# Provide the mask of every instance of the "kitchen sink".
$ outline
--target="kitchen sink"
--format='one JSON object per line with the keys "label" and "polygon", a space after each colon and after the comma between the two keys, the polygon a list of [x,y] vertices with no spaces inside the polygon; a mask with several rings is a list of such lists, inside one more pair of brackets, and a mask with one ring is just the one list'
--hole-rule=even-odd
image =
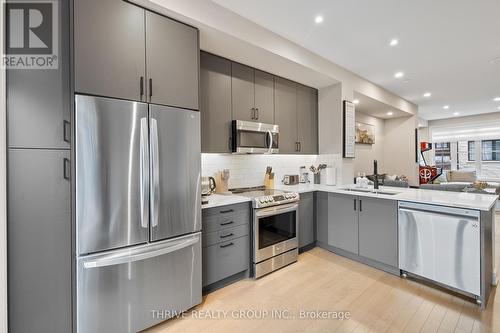
{"label": "kitchen sink", "polygon": [[392,192],[380,190],[361,189],[345,188],[344,191],[353,192],[371,193],[375,194],[386,195],[396,195],[400,193],[401,192]]}

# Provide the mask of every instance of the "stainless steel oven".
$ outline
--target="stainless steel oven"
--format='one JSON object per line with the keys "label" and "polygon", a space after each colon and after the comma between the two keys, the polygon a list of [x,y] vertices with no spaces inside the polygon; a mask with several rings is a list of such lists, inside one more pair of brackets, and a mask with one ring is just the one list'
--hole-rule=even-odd
{"label": "stainless steel oven", "polygon": [[245,121],[237,120],[232,120],[232,153],[266,153],[270,154],[279,152],[279,129],[278,125],[269,124]]}
{"label": "stainless steel oven", "polygon": [[298,257],[298,204],[295,202],[269,207],[254,209],[253,244],[253,267],[255,279],[296,261]]}

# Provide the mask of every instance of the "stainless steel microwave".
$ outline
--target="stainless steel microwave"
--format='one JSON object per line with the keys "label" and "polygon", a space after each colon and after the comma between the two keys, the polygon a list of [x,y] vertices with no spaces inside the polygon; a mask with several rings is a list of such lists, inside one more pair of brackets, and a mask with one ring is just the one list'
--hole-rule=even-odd
{"label": "stainless steel microwave", "polygon": [[232,153],[250,154],[265,153],[270,154],[279,152],[279,129],[278,125],[269,124],[236,120],[232,120]]}

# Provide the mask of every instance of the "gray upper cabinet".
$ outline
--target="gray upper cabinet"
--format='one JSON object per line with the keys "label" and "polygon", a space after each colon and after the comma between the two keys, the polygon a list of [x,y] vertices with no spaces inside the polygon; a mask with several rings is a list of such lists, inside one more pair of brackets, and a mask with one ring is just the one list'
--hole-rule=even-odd
{"label": "gray upper cabinet", "polygon": [[397,202],[393,200],[389,200],[373,198],[360,197],[359,222],[359,255],[394,267],[398,267],[398,231]]}
{"label": "gray upper cabinet", "polygon": [[13,69],[7,71],[6,84],[8,120],[8,148],[48,148],[69,149],[70,129],[69,123],[70,119],[70,78],[69,29],[64,28],[69,26],[69,6],[67,1],[60,1],[58,22],[59,42],[58,68],[42,70],[32,69]]}
{"label": "gray upper cabinet", "polygon": [[297,87],[297,108],[298,134],[297,134],[299,145],[299,150],[301,154],[318,154],[318,99],[317,90],[313,88],[298,84]]}
{"label": "gray upper cabinet", "polygon": [[232,119],[236,120],[251,121],[256,121],[255,116],[255,110],[254,73],[254,69],[252,68],[238,63],[232,62]]}
{"label": "gray upper cabinet", "polygon": [[358,255],[358,211],[359,205],[357,196],[346,195],[329,193],[328,198],[328,207],[329,211],[328,218],[328,244],[335,247]]}
{"label": "gray upper cabinet", "polygon": [[[68,150],[10,149],[9,154],[9,173],[8,180],[10,185],[8,191],[8,254],[9,332],[39,332],[62,333],[71,332],[71,304],[71,252],[70,181],[64,178],[64,167],[69,173],[69,164],[63,162],[71,155]],[[27,317],[27,313],[35,314]]]}
{"label": "gray upper cabinet", "polygon": [[201,117],[201,126],[202,144],[201,148],[203,153],[227,153],[231,152],[230,142],[231,124],[231,61],[205,52],[201,52],[200,60],[201,66],[200,78],[201,94],[201,103],[200,107]]}
{"label": "gray upper cabinet", "polygon": [[298,153],[297,128],[297,84],[289,80],[275,76],[275,122],[279,127],[279,153]]}
{"label": "gray upper cabinet", "polygon": [[299,231],[298,235],[299,239],[299,248],[314,243],[314,202],[313,193],[312,192],[308,193],[300,193],[299,210]]}
{"label": "gray upper cabinet", "polygon": [[146,96],[141,94],[141,76],[145,88],[145,10],[139,7],[123,1],[111,0],[74,0],[74,46],[75,92],[134,100],[143,100]]}
{"label": "gray upper cabinet", "polygon": [[199,89],[199,53],[198,30],[189,26],[146,10],[146,58],[148,83],[147,88],[149,99],[152,103],[198,110]]}
{"label": "gray upper cabinet", "polygon": [[274,75],[255,69],[255,101],[256,115],[255,117],[258,122],[273,124],[274,122]]}
{"label": "gray upper cabinet", "polygon": [[232,65],[232,119],[237,120],[252,121],[272,124],[274,121],[274,75],[258,70],[248,66],[233,62]]}

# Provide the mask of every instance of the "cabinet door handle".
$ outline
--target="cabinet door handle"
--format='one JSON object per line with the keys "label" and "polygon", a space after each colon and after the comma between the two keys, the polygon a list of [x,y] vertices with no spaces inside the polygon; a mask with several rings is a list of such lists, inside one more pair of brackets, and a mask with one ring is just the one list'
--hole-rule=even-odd
{"label": "cabinet door handle", "polygon": [[358,200],[354,199],[354,211],[358,210],[357,209],[357,206],[356,201]]}
{"label": "cabinet door handle", "polygon": [[63,140],[68,143],[70,143],[70,134],[69,136],[70,130],[68,131],[68,127],[70,129],[70,122],[66,120],[63,120]]}
{"label": "cabinet door handle", "polygon": [[301,142],[298,142],[298,150],[300,153],[301,149]]}
{"label": "cabinet door handle", "polygon": [[140,78],[140,97],[141,101],[144,94],[144,78],[142,75]]}
{"label": "cabinet door handle", "polygon": [[254,119],[252,120],[256,119],[255,116],[255,108],[252,107],[251,110],[251,119]]}
{"label": "cabinet door handle", "polygon": [[258,120],[259,118],[259,108],[255,108],[255,119]]}
{"label": "cabinet door handle", "polygon": [[234,233],[230,233],[225,235],[220,235],[220,238],[225,238],[230,237],[234,235]]}
{"label": "cabinet door handle", "polygon": [[70,180],[71,178],[70,173],[71,175],[70,164],[70,160],[67,158],[63,158],[63,178],[67,180]]}
{"label": "cabinet door handle", "polygon": [[218,212],[222,214],[234,212],[234,210],[233,209],[230,209],[226,210],[220,211]]}
{"label": "cabinet door handle", "polygon": [[149,81],[149,96],[151,99],[152,95],[152,78],[150,78]]}
{"label": "cabinet door handle", "polygon": [[220,246],[221,248],[225,248],[233,245],[235,244],[232,242],[227,244],[221,245]]}
{"label": "cabinet door handle", "polygon": [[224,226],[229,225],[234,223],[234,221],[230,221],[228,222],[220,223],[221,226]]}
{"label": "cabinet door handle", "polygon": [[359,209],[361,213],[362,209],[362,201],[360,198],[359,203],[359,208],[361,209]]}

